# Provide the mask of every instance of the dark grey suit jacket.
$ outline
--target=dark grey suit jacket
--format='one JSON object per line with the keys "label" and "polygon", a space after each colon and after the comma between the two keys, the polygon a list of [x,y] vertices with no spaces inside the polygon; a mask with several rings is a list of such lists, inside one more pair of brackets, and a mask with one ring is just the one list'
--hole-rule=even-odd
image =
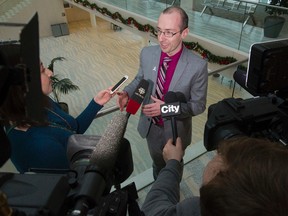
{"label": "dark grey suit jacket", "polygon": [[[170,84],[169,91],[178,92],[182,92],[185,96],[187,103],[181,103],[181,115],[177,116],[177,124],[178,134],[181,138],[184,145],[186,146],[190,144],[192,132],[192,117],[205,111],[206,105],[208,78],[207,62],[191,51],[184,47]],[[143,102],[143,104],[152,103],[150,96],[155,94],[155,86],[158,70],[161,52],[160,46],[156,45],[143,48],[140,55],[140,66],[137,74],[132,82],[123,89],[131,96],[142,79],[149,81],[149,89]],[[152,123],[151,118],[146,117],[142,112],[141,114],[138,126],[139,134],[144,138],[146,137],[149,131],[151,123]],[[164,125],[166,138],[172,138],[172,131],[170,121],[164,119]]]}
{"label": "dark grey suit jacket", "polygon": [[183,171],[183,167],[178,161],[174,160],[168,160],[166,166],[162,169],[160,173],[146,197],[141,209],[144,212],[145,216],[200,216],[200,198],[196,196],[184,199],[180,203],[180,183]]}

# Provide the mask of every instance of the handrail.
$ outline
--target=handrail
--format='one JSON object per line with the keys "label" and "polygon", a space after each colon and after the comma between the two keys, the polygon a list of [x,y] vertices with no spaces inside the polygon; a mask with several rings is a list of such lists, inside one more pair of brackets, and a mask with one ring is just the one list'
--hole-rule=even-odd
{"label": "handrail", "polygon": [[114,112],[120,109],[119,108],[119,107],[115,105],[116,106],[112,106],[108,108],[104,109],[100,111],[99,111],[95,117],[96,118],[102,117],[103,116]]}
{"label": "handrail", "polygon": [[246,59],[236,61],[236,62],[231,63],[218,69],[214,70],[210,72],[208,72],[208,76],[211,76],[212,75],[220,72],[230,68],[233,67],[237,66],[243,63],[248,62],[248,58],[244,58]]}

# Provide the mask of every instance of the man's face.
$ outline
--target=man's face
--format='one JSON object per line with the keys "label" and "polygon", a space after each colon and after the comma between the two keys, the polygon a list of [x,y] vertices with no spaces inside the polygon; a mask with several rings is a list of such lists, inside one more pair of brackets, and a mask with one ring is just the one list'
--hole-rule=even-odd
{"label": "man's face", "polygon": [[186,37],[189,31],[188,28],[184,29],[185,30],[181,29],[182,23],[181,17],[180,17],[179,13],[175,12],[171,12],[173,13],[165,14],[161,13],[160,18],[159,16],[157,30],[163,32],[169,32],[175,34],[171,37],[167,37],[162,33],[158,34],[158,40],[162,51],[168,54],[168,56],[172,56],[181,50],[182,44],[183,39]]}

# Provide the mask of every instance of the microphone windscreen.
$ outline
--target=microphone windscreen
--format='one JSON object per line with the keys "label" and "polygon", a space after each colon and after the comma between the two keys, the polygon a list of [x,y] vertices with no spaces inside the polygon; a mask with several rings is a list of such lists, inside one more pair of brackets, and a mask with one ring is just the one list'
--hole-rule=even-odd
{"label": "microphone windscreen", "polygon": [[164,102],[166,103],[170,103],[179,102],[177,96],[175,92],[169,91],[164,95]]}
{"label": "microphone windscreen", "polygon": [[149,86],[149,82],[147,80],[143,79],[142,79],[138,85],[136,89],[129,100],[126,108],[126,112],[134,115],[138,110],[144,99],[147,92]]}
{"label": "microphone windscreen", "polygon": [[185,95],[181,92],[175,92],[177,97],[177,101],[179,101],[181,103],[187,103],[187,101]]}
{"label": "microphone windscreen", "polygon": [[128,103],[126,108],[126,112],[133,115],[136,114],[136,113],[141,105],[141,103],[138,103],[138,102],[131,99],[130,99]]}
{"label": "microphone windscreen", "polygon": [[114,116],[104,132],[91,155],[90,162],[90,164],[94,165],[94,164],[102,170],[109,171],[113,169],[119,152],[120,146],[120,142],[123,137],[124,133],[125,132],[128,119],[123,113],[118,113],[118,114]]}

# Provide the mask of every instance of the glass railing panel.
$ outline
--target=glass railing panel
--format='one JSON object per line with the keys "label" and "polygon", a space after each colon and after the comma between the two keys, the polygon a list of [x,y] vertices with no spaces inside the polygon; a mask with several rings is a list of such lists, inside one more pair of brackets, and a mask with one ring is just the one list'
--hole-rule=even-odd
{"label": "glass railing panel", "polygon": [[[259,3],[258,0],[228,0],[222,1],[228,5],[223,6],[224,10],[219,6],[216,8],[212,8],[214,14],[211,14],[208,9],[203,13],[201,13],[204,7],[204,0],[195,0],[191,2],[190,0],[173,1],[165,0],[122,0],[118,1],[114,0],[100,0],[102,2],[113,5],[156,21],[159,15],[163,9],[171,5],[179,5],[185,9],[189,16],[190,21],[189,26],[190,32],[197,35],[241,51],[248,52],[251,44],[258,42],[284,38],[288,38],[288,19],[285,20],[285,23],[283,28],[279,35],[275,38],[266,37],[263,33],[264,18],[268,15],[265,11],[266,7],[269,6],[266,0],[261,0]],[[210,1],[218,1],[220,0],[208,0]],[[288,8],[284,8],[284,10],[288,10]]]}
{"label": "glass railing panel", "polygon": [[[198,30],[190,24],[189,26],[192,32],[205,38],[248,53],[250,45],[257,42],[286,38],[288,37],[288,27],[287,18],[285,19],[285,23],[278,37],[271,38],[264,35],[264,21],[268,14],[266,11],[267,7],[271,7],[266,0],[222,0],[195,0],[188,4],[192,1],[182,0],[181,3],[185,9],[188,7],[189,18],[197,19],[196,25],[199,25]],[[212,2],[221,2],[221,4],[211,8],[211,12],[208,8],[204,10],[205,4],[208,5]],[[281,7],[281,9],[288,11],[288,8]],[[199,14],[203,18],[199,20]],[[288,17],[282,14],[281,17]]]}

